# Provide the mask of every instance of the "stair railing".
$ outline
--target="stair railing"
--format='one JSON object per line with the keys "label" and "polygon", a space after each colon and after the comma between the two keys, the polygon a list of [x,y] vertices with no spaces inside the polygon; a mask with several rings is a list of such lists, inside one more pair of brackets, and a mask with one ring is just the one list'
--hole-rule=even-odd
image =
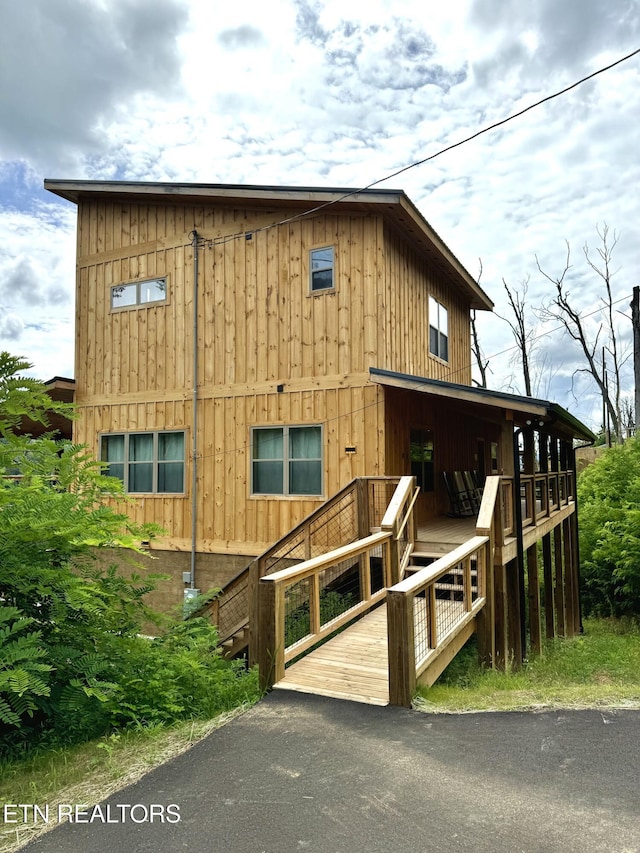
{"label": "stair railing", "polygon": [[[383,601],[409,546],[405,544],[414,527],[413,510],[416,496],[415,477],[402,477],[399,481],[381,523],[385,529],[344,546],[260,578],[257,584],[257,600],[256,617],[251,623],[252,636],[251,645],[259,666],[261,684],[264,690],[283,678],[286,664],[346,624]],[[340,580],[354,577],[358,581],[348,586],[355,600],[348,599],[344,610],[336,615],[335,610],[323,609],[322,595],[325,589],[340,588]],[[303,634],[291,633],[291,622],[304,625]]]}

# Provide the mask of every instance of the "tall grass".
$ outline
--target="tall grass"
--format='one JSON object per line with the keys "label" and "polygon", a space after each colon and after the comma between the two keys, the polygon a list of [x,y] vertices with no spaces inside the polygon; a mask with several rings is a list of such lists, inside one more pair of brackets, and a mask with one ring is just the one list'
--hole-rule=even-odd
{"label": "tall grass", "polygon": [[508,668],[506,672],[484,669],[479,665],[475,640],[471,640],[431,688],[419,688],[416,707],[431,711],[463,711],[497,709],[520,709],[546,707],[623,707],[640,707],[640,630],[636,622],[588,618],[585,622],[585,633],[574,638],[545,641],[542,656],[531,657],[518,672]]}

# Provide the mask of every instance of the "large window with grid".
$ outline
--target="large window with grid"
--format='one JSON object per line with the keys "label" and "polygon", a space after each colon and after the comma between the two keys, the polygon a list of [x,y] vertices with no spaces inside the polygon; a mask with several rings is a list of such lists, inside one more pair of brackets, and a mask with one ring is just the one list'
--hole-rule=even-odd
{"label": "large window with grid", "polygon": [[448,361],[448,312],[446,308],[433,297],[429,297],[429,350],[431,354],[440,358],[445,361]]}
{"label": "large window with grid", "polygon": [[319,495],[323,494],[322,472],[323,468],[322,439],[322,426],[286,426],[284,427],[255,427],[252,431],[252,481],[251,492],[256,495]]}
{"label": "large window with grid", "polygon": [[127,493],[166,493],[179,494],[184,492],[185,470],[185,433],[181,431],[155,431],[102,435],[101,440],[101,459],[106,465],[103,474],[121,479]]}

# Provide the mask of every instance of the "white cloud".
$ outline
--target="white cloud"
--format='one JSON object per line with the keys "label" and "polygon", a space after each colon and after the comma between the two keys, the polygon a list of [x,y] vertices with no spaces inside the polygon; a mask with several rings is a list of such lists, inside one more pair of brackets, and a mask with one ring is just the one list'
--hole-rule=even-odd
{"label": "white cloud", "polygon": [[[43,176],[139,180],[166,180],[360,187],[423,158],[557,90],[637,46],[640,0],[565,0],[459,0],[454,4],[427,4],[412,0],[247,0],[242,4],[214,4],[207,0],[34,0],[8,5],[0,34],[0,74],[7,94],[0,109],[0,334],[36,363],[42,376],[72,372],[73,208],[53,202],[45,206],[37,187]],[[629,295],[640,264],[639,248],[632,231],[638,219],[637,115],[640,109],[640,62],[637,58],[510,123],[384,184],[404,188],[461,261],[475,274],[482,257],[484,287],[504,314],[503,276],[513,286],[529,275],[532,305],[537,308],[551,295],[551,285],[536,272],[535,255],[552,274],[563,269],[566,239],[572,244],[574,264],[569,282],[584,311],[597,306],[597,294],[580,255],[583,242],[595,240],[595,225],[605,221],[620,231],[615,296]],[[541,339],[539,351],[547,369],[538,384],[568,404],[573,373],[581,360],[557,333]],[[498,352],[513,344],[507,327],[494,317],[479,318],[486,353]],[[597,418],[585,378],[580,375],[577,415]],[[504,356],[491,361],[498,388],[512,372]],[[28,310],[22,294],[32,291],[35,303]]]}

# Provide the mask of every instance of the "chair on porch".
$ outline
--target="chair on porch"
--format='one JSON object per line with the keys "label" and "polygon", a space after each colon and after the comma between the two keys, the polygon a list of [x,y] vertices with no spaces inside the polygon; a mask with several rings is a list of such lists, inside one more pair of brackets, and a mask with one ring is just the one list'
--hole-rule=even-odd
{"label": "chair on porch", "polygon": [[478,511],[474,509],[474,504],[461,472],[457,471],[452,473],[443,472],[443,477],[449,498],[450,506],[450,511],[448,515],[456,517],[474,517]]}

